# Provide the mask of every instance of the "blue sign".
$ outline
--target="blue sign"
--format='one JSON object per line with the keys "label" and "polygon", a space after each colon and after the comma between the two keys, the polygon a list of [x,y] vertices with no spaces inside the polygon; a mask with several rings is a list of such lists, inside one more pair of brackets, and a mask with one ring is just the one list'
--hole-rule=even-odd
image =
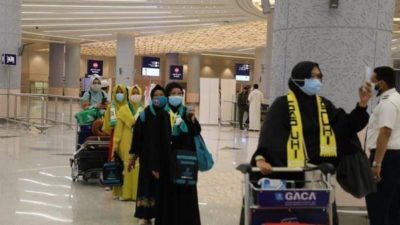
{"label": "blue sign", "polygon": [[88,60],[87,73],[89,75],[96,75],[94,74],[101,76],[103,75],[103,61],[99,60]]}
{"label": "blue sign", "polygon": [[262,207],[295,207],[293,208],[300,207],[300,208],[307,207],[327,207],[329,203],[329,191],[317,191],[319,190],[314,191],[298,190],[294,191],[286,190],[280,191],[260,191],[259,196],[259,205]]}
{"label": "blue sign", "polygon": [[183,80],[183,66],[171,65],[170,68],[170,80]]}
{"label": "blue sign", "polygon": [[2,64],[7,65],[16,65],[17,61],[17,56],[14,54],[2,54]]}
{"label": "blue sign", "polygon": [[152,57],[143,57],[142,62],[142,75],[145,76],[159,76],[160,74],[160,58]]}
{"label": "blue sign", "polygon": [[250,81],[250,64],[236,64],[236,80],[241,81]]}

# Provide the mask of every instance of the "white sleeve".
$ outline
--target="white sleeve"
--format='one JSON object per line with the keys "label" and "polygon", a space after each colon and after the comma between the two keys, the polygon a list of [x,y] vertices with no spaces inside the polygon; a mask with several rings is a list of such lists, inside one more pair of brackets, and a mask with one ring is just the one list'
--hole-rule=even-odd
{"label": "white sleeve", "polygon": [[380,108],[379,113],[378,124],[379,128],[387,127],[388,128],[392,129],[394,128],[397,116],[397,110],[394,104],[389,101],[384,101],[386,102],[382,102],[382,106]]}

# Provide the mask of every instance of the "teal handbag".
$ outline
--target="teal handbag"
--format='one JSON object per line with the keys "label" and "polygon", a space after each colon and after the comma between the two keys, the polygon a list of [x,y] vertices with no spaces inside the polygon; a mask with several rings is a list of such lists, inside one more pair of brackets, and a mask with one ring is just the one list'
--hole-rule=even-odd
{"label": "teal handbag", "polygon": [[201,135],[196,135],[195,137],[194,135],[194,140],[196,148],[197,157],[198,163],[198,170],[204,172],[209,170],[213,167],[214,163],[214,161],[211,154],[210,154],[204,141]]}

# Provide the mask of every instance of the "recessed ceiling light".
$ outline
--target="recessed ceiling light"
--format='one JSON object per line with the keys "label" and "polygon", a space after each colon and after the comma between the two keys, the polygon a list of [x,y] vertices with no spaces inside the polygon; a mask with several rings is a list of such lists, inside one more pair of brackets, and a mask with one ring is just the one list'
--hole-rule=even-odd
{"label": "recessed ceiling light", "polygon": [[87,8],[94,9],[98,8],[115,9],[128,9],[126,8],[133,9],[157,9],[158,7],[159,6],[153,5],[144,5],[140,6],[124,5],[95,5],[97,4],[91,5],[84,5],[64,4],[22,4],[22,7],[42,8]]}
{"label": "recessed ceiling light", "polygon": [[165,16],[128,16],[98,17],[68,17],[70,18],[64,17],[66,18],[55,17],[31,18],[23,18],[20,20],[25,21],[62,21],[67,20],[65,21],[78,20],[114,20],[143,19],[158,19],[177,18],[182,18],[185,16],[179,15],[174,16],[172,15],[167,15]]}
{"label": "recessed ceiling light", "polygon": [[187,27],[207,26],[214,26],[219,24],[211,23],[207,23],[205,24],[189,24],[183,25],[185,24],[179,25],[174,25],[156,26],[152,26],[136,27],[132,27],[112,28],[106,28],[80,29],[60,30],[53,30],[45,31],[43,32],[50,33],[65,33],[76,32],[95,31],[109,31],[128,30],[132,30],[151,29],[168,28]]}
{"label": "recessed ceiling light", "polygon": [[107,15],[130,14],[137,14],[139,15],[144,14],[142,15],[149,14],[172,14],[172,12],[170,11],[85,11],[59,12],[50,12],[44,11],[40,12],[36,11],[23,11],[22,14],[51,14],[64,15],[68,15],[72,14],[74,15],[78,15],[82,14],[83,15],[97,15],[95,14],[103,15]]}
{"label": "recessed ceiling light", "polygon": [[111,36],[114,34],[89,34],[87,35],[80,35],[80,37],[100,37],[107,36]]}
{"label": "recessed ceiling light", "polygon": [[396,22],[400,22],[400,18],[393,18],[393,21]]}
{"label": "recessed ceiling light", "polygon": [[130,25],[137,24],[155,24],[176,23],[184,23],[199,22],[202,20],[198,19],[184,19],[180,20],[164,20],[152,21],[150,20],[146,21],[142,21],[114,22],[110,22],[90,23],[63,23],[43,24],[25,24],[21,26],[24,27],[53,27],[72,26],[81,27],[88,26],[92,26],[113,25],[127,25],[132,24]]}

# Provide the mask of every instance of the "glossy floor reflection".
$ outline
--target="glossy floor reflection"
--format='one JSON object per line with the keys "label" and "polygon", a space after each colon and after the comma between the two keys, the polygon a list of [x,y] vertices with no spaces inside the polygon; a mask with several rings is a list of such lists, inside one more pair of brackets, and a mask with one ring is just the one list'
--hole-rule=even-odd
{"label": "glossy floor reflection", "polygon": [[[74,224],[84,225],[93,224],[105,225],[120,224],[137,224],[137,220],[133,216],[134,202],[122,202],[112,199],[111,193],[106,191],[94,181],[88,183],[82,182],[75,183],[71,182],[68,160],[74,149],[75,131],[63,126],[52,127],[43,135],[34,130],[28,130],[21,126],[7,123],[0,123],[0,166],[0,191],[1,195],[0,208],[0,224],[26,224],[37,225]],[[240,132],[231,128],[210,127],[203,127],[203,134],[208,146],[215,157],[216,165],[213,171],[200,174],[198,186],[202,223],[206,225],[237,224],[239,217],[241,198],[241,174],[234,169],[237,164],[247,161],[256,145],[258,137],[257,133]]]}
{"label": "glossy floor reflection", "polygon": [[[41,134],[36,130],[30,130],[18,125],[6,123],[0,123],[0,197],[0,224],[15,225],[27,224],[34,225],[51,225],[66,224],[89,225],[93,224],[104,225],[110,225],[117,224],[122,225],[135,224],[139,222],[133,217],[134,209],[134,202],[123,202],[112,199],[110,192],[106,192],[96,181],[73,183],[70,177],[70,169],[68,160],[74,150],[75,136],[75,130],[62,126],[51,127],[45,134]],[[242,191],[242,175],[234,169],[239,163],[248,162],[258,143],[258,133],[243,131],[229,127],[203,126],[203,135],[208,146],[214,157],[216,164],[212,171],[200,174],[198,186],[202,225],[229,225],[238,224],[240,212]],[[358,205],[350,198],[340,192],[337,197],[339,205]],[[365,223],[348,223],[354,225]]]}

